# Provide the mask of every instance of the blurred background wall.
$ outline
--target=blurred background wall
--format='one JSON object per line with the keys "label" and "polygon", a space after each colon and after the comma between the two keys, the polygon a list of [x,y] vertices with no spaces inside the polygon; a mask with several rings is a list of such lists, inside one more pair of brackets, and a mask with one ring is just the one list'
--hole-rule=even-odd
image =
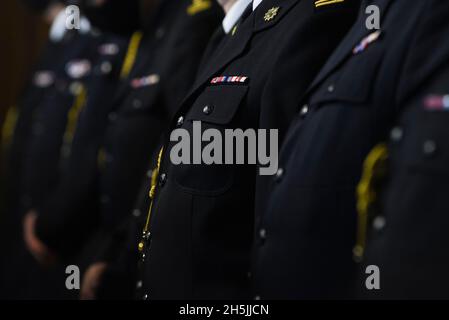
{"label": "blurred background wall", "polygon": [[47,36],[48,26],[36,15],[31,12],[18,0],[2,0],[0,4],[0,124],[3,123],[5,113],[8,107],[14,104],[27,77],[42,48]]}

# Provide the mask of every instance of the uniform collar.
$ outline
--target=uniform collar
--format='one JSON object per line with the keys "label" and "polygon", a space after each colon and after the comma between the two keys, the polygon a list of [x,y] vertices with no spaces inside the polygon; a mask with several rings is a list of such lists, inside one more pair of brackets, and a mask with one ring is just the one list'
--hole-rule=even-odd
{"label": "uniform collar", "polygon": [[[277,23],[297,4],[302,0],[268,0],[264,1],[260,1],[256,11],[252,14],[256,17],[255,18],[254,32],[259,32],[266,29],[270,28],[277,24]],[[271,16],[267,18],[267,15],[271,13]]]}
{"label": "uniform collar", "polygon": [[[225,41],[219,52],[215,54],[209,59],[206,67],[201,70],[196,79],[195,83],[190,92],[183,101],[182,105],[186,105],[190,104],[190,98],[194,97],[196,92],[205,86],[212,76],[216,76],[223,68],[237,57],[242,54],[253,36],[257,32],[261,32],[276,25],[300,0],[269,0],[267,1],[263,1],[260,7],[246,18],[239,27],[238,31],[233,35],[228,37],[227,41]],[[275,5],[282,6],[282,10],[269,21],[264,21],[264,13]]]}
{"label": "uniform collar", "polygon": [[223,28],[225,33],[228,34],[234,26],[235,26],[247,7],[253,1],[251,0],[237,0],[237,1],[231,8],[226,15],[222,23]]}

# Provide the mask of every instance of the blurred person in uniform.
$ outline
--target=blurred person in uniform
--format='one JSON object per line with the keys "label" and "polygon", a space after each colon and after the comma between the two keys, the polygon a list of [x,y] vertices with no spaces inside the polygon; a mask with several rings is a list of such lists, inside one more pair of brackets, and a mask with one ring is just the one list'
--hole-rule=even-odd
{"label": "blurred person in uniform", "polygon": [[[124,16],[122,12],[116,14],[129,23],[120,35],[113,33],[102,24],[102,29],[97,28],[95,19],[88,20],[81,17],[81,30],[66,30],[66,13],[63,9],[54,20],[61,28],[56,28],[56,35],[67,45],[62,54],[66,55],[61,66],[61,71],[54,75],[54,89],[47,93],[34,108],[31,119],[28,123],[29,133],[25,139],[27,148],[22,148],[19,186],[20,200],[17,211],[18,217],[41,206],[58,182],[60,170],[64,166],[70,151],[77,119],[87,101],[104,101],[105,92],[111,91],[118,82],[115,69],[120,68],[126,43],[126,35],[137,27],[137,5],[131,1],[130,6],[135,8],[133,17]],[[28,279],[24,280],[24,284],[20,285],[11,281],[13,287],[25,292],[20,297],[31,298],[64,298],[70,296],[65,286],[65,269],[61,264],[49,270],[42,270],[22,261],[21,265],[26,266]],[[38,260],[41,256],[34,254],[37,251],[45,251],[45,247],[34,239],[30,230],[35,218],[33,213],[26,215],[24,235],[26,244]],[[115,23],[115,18],[109,22],[112,27]],[[86,24],[89,28],[86,33],[83,28]],[[20,114],[29,118],[29,112]],[[29,259],[24,253],[20,259]],[[20,277],[24,276],[16,271],[15,276]],[[50,32],[55,31],[54,25]],[[52,259],[50,253],[47,258]],[[14,255],[19,255],[15,250]]]}
{"label": "blurred person in uniform", "polygon": [[[184,99],[170,125],[170,130],[183,129],[192,136],[194,121],[201,121],[200,136],[206,128],[222,134],[227,129],[278,129],[281,141],[286,126],[298,107],[291,102],[301,95],[327,58],[353,23],[358,7],[358,1],[329,2],[321,7],[316,1],[300,0],[264,0],[255,2],[247,1],[245,10],[236,9],[240,17],[228,28],[224,29],[226,34],[212,48],[212,55],[205,59],[206,65],[202,66],[192,88]],[[253,232],[256,173],[256,165],[206,164],[172,164],[170,157],[174,143],[167,138],[157,157],[157,166],[153,173],[149,208],[139,245],[140,275],[137,283],[139,299],[246,299],[250,297],[248,272],[250,267],[250,251]],[[231,11],[242,2],[234,2],[227,13],[230,18]],[[226,10],[227,1],[219,1]]]}
{"label": "blurred person in uniform", "polygon": [[[388,136],[389,129],[397,115],[400,106],[397,99],[410,80],[420,78],[424,74],[402,76],[405,60],[417,54],[421,59],[430,47],[419,49],[421,31],[434,40],[433,32],[425,29],[431,23],[434,9],[446,7],[435,5],[438,1],[427,1],[413,2],[401,0],[367,0],[362,2],[360,14],[357,21],[309,87],[304,96],[297,104],[299,111],[292,122],[281,150],[278,172],[265,189],[260,189],[259,199],[268,199],[260,204],[254,242],[254,258],[252,271],[254,296],[258,299],[341,299],[354,297],[353,285],[356,277],[356,263],[363,257],[363,250],[356,238],[356,189],[361,176],[363,161],[373,147]],[[384,245],[378,256],[384,255],[388,248]],[[381,14],[373,17],[369,8]]]}
{"label": "blurred person in uniform", "polygon": [[[31,297],[35,296],[35,292],[26,285],[35,278],[33,272],[33,260],[27,255],[22,241],[21,224],[22,217],[21,210],[21,185],[25,156],[33,130],[33,123],[42,106],[44,101],[57,92],[60,80],[65,71],[66,64],[76,55],[77,49],[74,45],[76,36],[73,32],[66,32],[65,25],[65,19],[61,22],[61,15],[64,15],[64,3],[56,1],[25,1],[29,6],[38,11],[47,23],[51,24],[48,41],[30,79],[26,85],[16,107],[9,108],[2,130],[2,173],[4,191],[2,195],[5,199],[3,207],[2,236],[6,240],[2,241],[7,259],[1,260],[5,268],[2,272],[1,291],[3,297],[10,299]],[[81,25],[80,34],[85,34],[89,32],[90,25],[85,19],[81,19]]]}
{"label": "blurred person in uniform", "polygon": [[[27,173],[23,183],[23,190],[27,202],[23,211],[27,212],[41,206],[58,182],[60,155],[65,156],[73,135],[77,120],[86,103],[97,101],[107,103],[107,98],[100,89],[103,84],[110,92],[109,80],[106,76],[101,80],[98,76],[111,74],[116,79],[112,81],[114,85],[119,84],[118,72],[114,72],[114,66],[119,64],[119,72],[123,56],[121,48],[126,41],[122,37],[128,37],[133,30],[138,29],[138,12],[135,1],[128,4],[135,9],[129,12],[129,17],[122,12],[116,11],[116,16],[109,17],[110,28],[101,23],[102,29],[98,28],[96,19],[89,18],[93,26],[91,33],[86,35],[76,34],[78,41],[71,52],[75,56],[65,66],[65,72],[69,78],[68,85],[62,84],[58,95],[54,95],[45,101],[45,107],[39,113],[33,125],[38,127],[39,134],[35,134],[31,140],[28,152],[27,167],[23,171]],[[120,34],[116,34],[115,23],[120,19],[128,21],[129,25]],[[90,85],[98,86],[89,89],[89,97],[86,93],[87,79]],[[68,99],[66,103],[59,101],[66,98]],[[103,12],[104,8],[100,7],[98,11]],[[104,59],[111,59],[105,62]]]}
{"label": "blurred person in uniform", "polygon": [[[136,289],[140,289],[142,285],[142,280],[137,281],[136,267],[138,262],[138,257],[136,248],[140,238],[140,232],[145,222],[146,217],[144,214],[148,209],[149,204],[148,191],[150,187],[154,164],[151,160],[147,170],[147,174],[143,178],[143,182],[139,192],[135,197],[136,200],[129,216],[119,227],[115,229],[110,242],[105,248],[109,255],[103,255],[103,259],[94,264],[87,270],[83,280],[81,294],[84,299],[105,298],[116,298],[117,296],[110,296],[111,292],[120,292],[119,297],[134,298]],[[200,72],[203,67],[207,66],[207,61],[217,49],[222,42],[223,39],[237,23],[250,1],[246,0],[221,1],[220,3],[225,14],[220,27],[217,28],[210,39],[199,64]],[[204,6],[205,2],[197,1],[193,1],[190,10],[199,9]]]}
{"label": "blurred person in uniform", "polygon": [[[449,244],[448,221],[449,203],[447,197],[449,190],[449,108],[448,95],[449,73],[449,47],[446,40],[449,34],[449,6],[447,2],[433,0],[421,5],[419,28],[414,27],[414,36],[405,61],[395,104],[399,114],[391,125],[389,135],[375,147],[366,159],[363,176],[358,190],[359,228],[359,251],[363,253],[356,288],[359,299],[449,299],[449,253],[447,249]],[[410,12],[410,2],[400,7]],[[395,17],[404,15],[398,6]],[[429,52],[433,53],[430,59]]]}
{"label": "blurred person in uniform", "polygon": [[[143,30],[134,34],[131,40],[122,70],[126,70],[127,76],[113,95],[113,102],[106,105],[87,105],[84,116],[78,121],[68,167],[55,192],[37,212],[38,216],[33,235],[48,248],[47,252],[53,252],[65,260],[87,247],[89,254],[97,252],[92,258],[92,263],[108,254],[104,246],[109,244],[113,230],[129,216],[154,151],[160,143],[160,137],[175,109],[189,88],[196,74],[199,62],[210,37],[219,20],[220,14],[216,4],[211,1],[162,1],[141,1]],[[127,295],[116,291],[107,294]],[[41,251],[41,256],[45,259],[46,253]]]}

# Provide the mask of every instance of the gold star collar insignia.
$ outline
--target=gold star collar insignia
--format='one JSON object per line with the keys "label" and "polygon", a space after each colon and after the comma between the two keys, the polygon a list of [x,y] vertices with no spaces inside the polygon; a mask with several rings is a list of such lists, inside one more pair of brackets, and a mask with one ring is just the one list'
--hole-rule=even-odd
{"label": "gold star collar insignia", "polygon": [[264,20],[267,22],[268,22],[274,19],[277,15],[279,13],[280,7],[273,7],[267,11],[264,16]]}

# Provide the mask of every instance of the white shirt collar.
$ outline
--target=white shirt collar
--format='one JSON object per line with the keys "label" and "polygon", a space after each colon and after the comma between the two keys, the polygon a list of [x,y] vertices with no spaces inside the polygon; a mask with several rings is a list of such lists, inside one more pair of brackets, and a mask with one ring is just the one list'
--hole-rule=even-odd
{"label": "white shirt collar", "polygon": [[260,4],[263,0],[254,0],[253,3],[253,11],[256,10],[256,9]]}
{"label": "white shirt collar", "polygon": [[222,23],[223,28],[226,34],[228,34],[238,21],[252,0],[237,0],[228,12],[225,17]]}

